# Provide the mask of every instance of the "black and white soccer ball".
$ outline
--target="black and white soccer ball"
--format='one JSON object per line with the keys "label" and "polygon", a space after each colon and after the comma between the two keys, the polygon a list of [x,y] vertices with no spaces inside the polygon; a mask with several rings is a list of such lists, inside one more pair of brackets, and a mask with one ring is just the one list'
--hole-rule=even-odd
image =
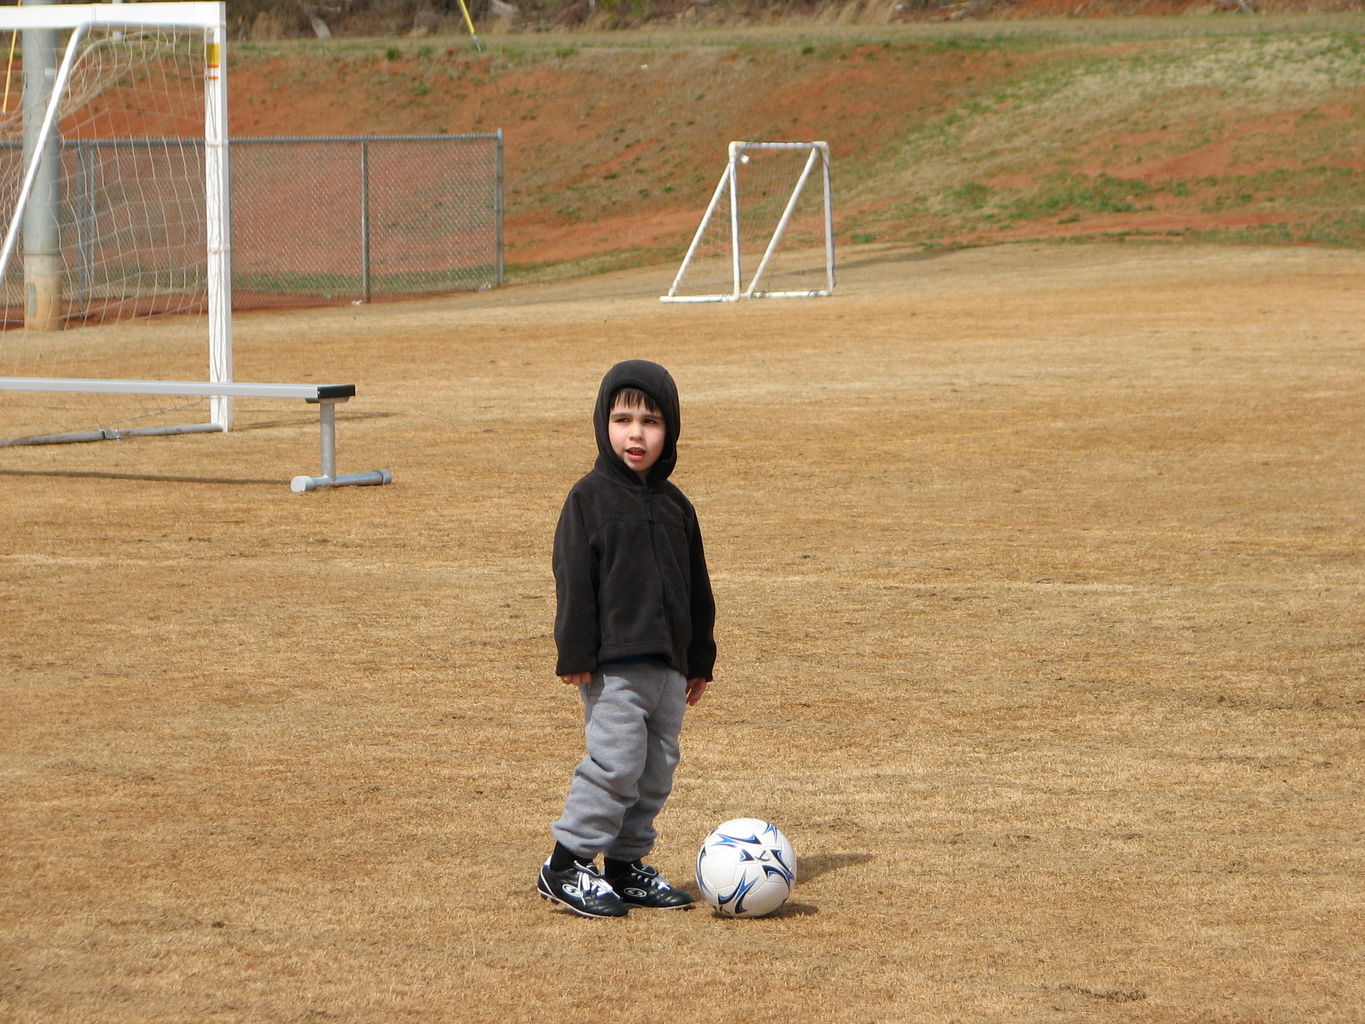
{"label": "black and white soccer ball", "polygon": [[697,857],[696,878],[703,899],[721,915],[729,917],[761,917],[775,912],[787,901],[795,884],[797,864],[793,846],[786,836],[772,823],[756,818],[737,818],[719,825],[704,839]]}

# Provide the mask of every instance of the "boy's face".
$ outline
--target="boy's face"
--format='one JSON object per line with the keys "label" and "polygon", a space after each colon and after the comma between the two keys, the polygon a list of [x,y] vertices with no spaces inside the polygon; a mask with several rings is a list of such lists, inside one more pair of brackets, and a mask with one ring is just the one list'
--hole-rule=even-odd
{"label": "boy's face", "polygon": [[627,466],[643,478],[659,459],[665,445],[665,423],[661,414],[649,411],[646,407],[629,405],[619,398],[613,404],[608,423],[608,435],[612,449],[624,462]]}

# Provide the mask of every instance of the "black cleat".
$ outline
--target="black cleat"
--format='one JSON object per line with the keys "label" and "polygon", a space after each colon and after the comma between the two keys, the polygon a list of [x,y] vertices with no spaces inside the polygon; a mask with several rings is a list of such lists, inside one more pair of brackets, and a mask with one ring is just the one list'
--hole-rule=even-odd
{"label": "black cleat", "polygon": [[631,907],[658,909],[680,909],[690,907],[694,898],[684,890],[673,886],[654,868],[638,860],[633,863],[628,871],[610,879],[610,883],[622,902]]}
{"label": "black cleat", "polygon": [[578,915],[591,918],[626,917],[629,908],[600,874],[594,864],[575,862],[570,868],[559,871],[552,870],[548,859],[540,870],[537,887],[541,897],[566,908]]}

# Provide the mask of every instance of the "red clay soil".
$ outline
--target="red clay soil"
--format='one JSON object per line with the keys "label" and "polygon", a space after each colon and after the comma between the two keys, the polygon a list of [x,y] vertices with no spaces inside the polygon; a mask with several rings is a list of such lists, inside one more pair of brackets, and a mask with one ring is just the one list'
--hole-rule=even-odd
{"label": "red clay soil", "polygon": [[[840,187],[869,167],[881,168],[915,125],[941,115],[1048,56],[1044,51],[930,46],[888,51],[877,45],[833,45],[828,54],[797,46],[651,46],[647,35],[628,45],[601,45],[600,37],[564,33],[562,47],[517,48],[515,35],[500,37],[500,45],[477,53],[464,37],[450,36],[252,52],[240,51],[230,72],[230,129],[233,135],[454,134],[504,131],[506,169],[506,253],[509,264],[524,267],[586,259],[631,249],[661,257],[685,243],[720,171],[728,138],[830,139]],[[1148,139],[1128,131],[1085,141],[1070,169],[1078,175],[1116,173],[1101,163],[1107,151],[1127,154],[1121,175],[1152,184],[1213,181],[1277,168],[1275,142],[1292,140],[1299,110],[1229,113],[1217,137],[1186,152],[1139,157]],[[953,243],[1088,236],[1114,231],[1236,230],[1283,219],[1278,209],[1175,201],[1168,190],[1154,189],[1137,210],[1113,215],[1087,211],[1083,221],[1041,217],[983,229],[953,227]],[[891,211],[900,197],[886,190],[839,188],[839,216],[845,226],[875,213],[879,240],[912,239],[923,227]],[[993,10],[996,18],[1055,13],[1105,14],[1116,5],[1028,0]],[[1313,106],[1314,118],[1352,128],[1358,109]],[[1208,3],[1156,3],[1124,8],[1139,14],[1212,9]],[[1023,188],[1029,179],[983,178],[991,188]],[[1259,138],[1261,157],[1238,143]],[[1342,166],[1360,158],[1346,146]],[[1196,130],[1174,122],[1169,131]]]}
{"label": "red clay soil", "polygon": [[[794,65],[790,56],[762,62],[743,56],[683,52],[660,54],[652,68],[635,53],[611,50],[547,65],[515,65],[457,43],[423,59],[408,54],[397,60],[341,55],[325,63],[290,55],[246,61],[231,71],[230,132],[240,136],[356,134],[457,134],[504,130],[506,167],[508,259],[517,264],[540,264],[587,258],[627,244],[644,249],[675,241],[695,228],[701,202],[714,186],[724,158],[724,140],[779,130],[785,138],[831,138],[835,161],[860,158],[878,151],[903,131],[906,118],[943,109],[974,80],[999,74],[1005,57],[990,53],[957,54],[925,66],[863,60],[874,47],[855,48],[846,59]],[[584,182],[624,179],[633,174],[654,191],[650,202],[639,202],[639,192],[582,195],[575,210],[545,207],[545,197],[577,192]],[[676,100],[680,89],[698,92],[681,113]],[[896,96],[896,116],[887,115],[887,95]],[[617,88],[602,88],[608,75]],[[662,121],[648,115],[665,109]]]}

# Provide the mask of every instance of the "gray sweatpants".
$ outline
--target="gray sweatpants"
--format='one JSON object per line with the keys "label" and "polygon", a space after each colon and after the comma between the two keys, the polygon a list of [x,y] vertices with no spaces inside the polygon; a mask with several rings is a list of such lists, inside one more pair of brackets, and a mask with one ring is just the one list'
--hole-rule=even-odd
{"label": "gray sweatpants", "polygon": [[657,834],[653,823],[671,790],[674,771],[679,759],[679,738],[685,710],[686,683],[682,674],[664,665],[650,662],[610,665],[592,675],[591,682],[581,687],[584,704],[586,755],[575,770],[561,819],[551,828],[556,840],[585,859],[603,853],[612,859],[631,860],[642,858],[652,850]]}

